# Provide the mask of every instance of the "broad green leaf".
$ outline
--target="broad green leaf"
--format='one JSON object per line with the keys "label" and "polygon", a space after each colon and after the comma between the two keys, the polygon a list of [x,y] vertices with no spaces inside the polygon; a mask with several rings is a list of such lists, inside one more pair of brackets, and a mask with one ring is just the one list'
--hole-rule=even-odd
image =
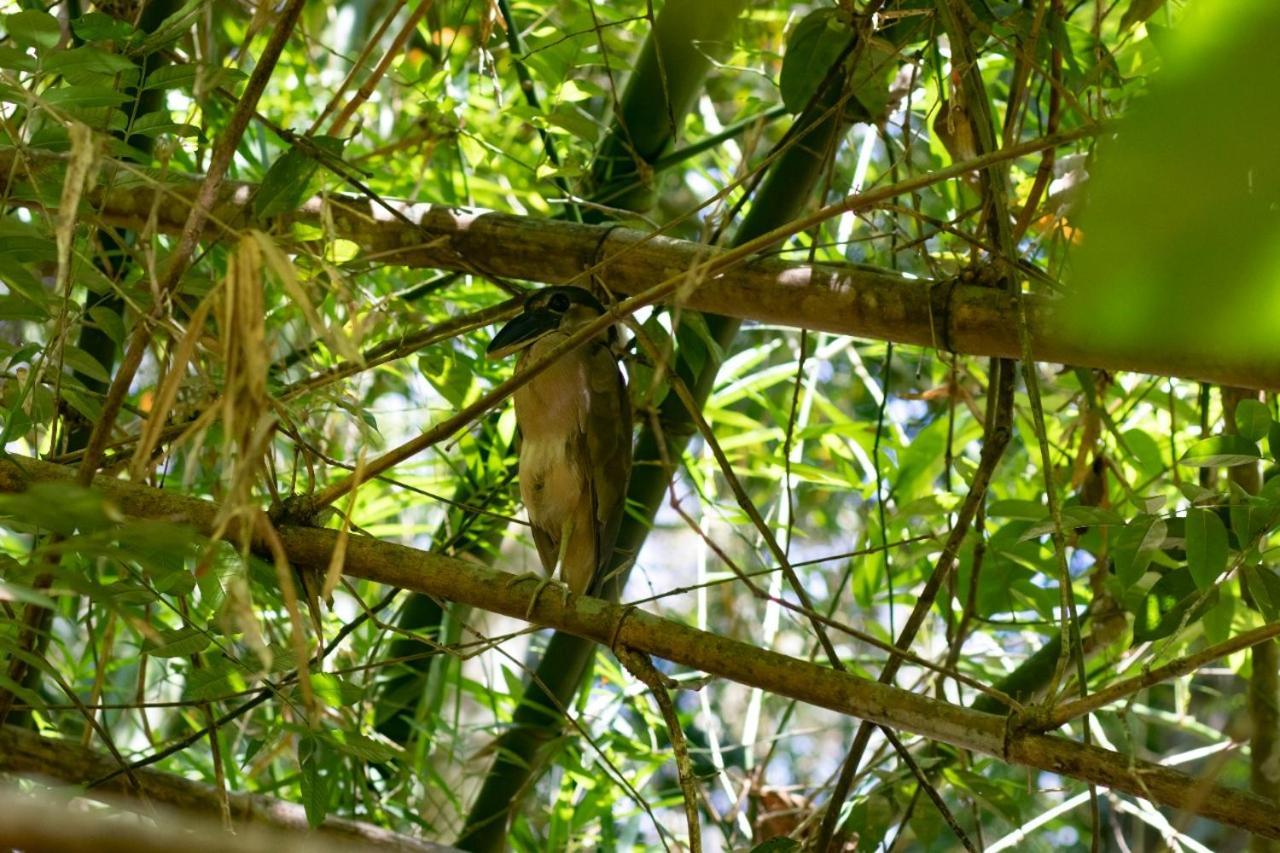
{"label": "broad green leaf", "polygon": [[1262,402],[1254,399],[1242,399],[1237,405],[1234,419],[1239,434],[1252,441],[1257,442],[1267,436],[1272,424],[1270,412]]}
{"label": "broad green leaf", "polygon": [[175,64],[162,66],[149,73],[144,82],[144,89],[169,88],[191,89],[201,70],[201,66],[197,64]]}
{"label": "broad green leaf", "polygon": [[[257,217],[264,218],[294,210],[306,198],[312,177],[320,167],[321,163],[312,153],[300,148],[290,148],[273,163],[264,177],[254,198],[254,210]],[[340,158],[343,142],[331,137],[316,137],[312,141],[321,154]]]}
{"label": "broad green leaf", "polygon": [[138,32],[132,25],[125,21],[100,12],[90,12],[79,17],[71,22],[72,31],[80,38],[88,42],[103,41],[124,41],[134,36]]}
{"label": "broad green leaf", "polygon": [[62,355],[65,365],[92,380],[104,383],[109,383],[111,379],[110,375],[102,365],[90,354],[74,346],[66,345],[63,349]]}
{"label": "broad green leaf", "polygon": [[208,634],[193,626],[178,629],[159,631],[155,637],[147,639],[143,646],[143,651],[151,656],[164,658],[173,657],[186,657],[203,651],[210,646],[211,640]]}
{"label": "broad green leaf", "polygon": [[1235,611],[1236,599],[1230,592],[1230,585],[1223,585],[1218,588],[1219,594],[1217,602],[1210,608],[1206,610],[1202,618],[1206,640],[1215,644],[1225,641],[1230,637],[1232,623]]}
{"label": "broad green leaf", "polygon": [[106,334],[116,345],[120,345],[124,342],[125,328],[119,313],[99,305],[90,308],[89,315],[95,326]]}
{"label": "broad green leaf", "polygon": [[1198,588],[1209,589],[1226,568],[1228,555],[1227,530],[1216,512],[1210,509],[1192,509],[1187,514],[1185,528],[1186,547],[1188,567]]}
{"label": "broad green leaf", "polygon": [[1255,463],[1262,457],[1254,442],[1240,435],[1225,434],[1203,439],[1188,449],[1180,460],[1180,464],[1192,467],[1227,467]]}
{"label": "broad green leaf", "polygon": [[1146,571],[1154,553],[1164,542],[1167,531],[1164,521],[1154,516],[1140,515],[1134,519],[1115,536],[1114,557],[1117,575],[1126,588],[1130,587],[1138,581]]}
{"label": "broad green leaf", "polygon": [[94,85],[72,85],[48,90],[41,95],[42,103],[57,108],[87,108],[117,106],[129,100],[130,96],[110,88]]}
{"label": "broad green leaf", "polygon": [[1197,589],[1187,570],[1182,569],[1165,574],[1144,598],[1141,607],[1136,614],[1133,635],[1133,643],[1150,642],[1169,636],[1184,626],[1189,625],[1199,619],[1216,604],[1220,594],[1217,587],[1206,592]]}
{"label": "broad green leaf", "polygon": [[[0,45],[0,68],[26,73],[34,72],[37,68],[37,61],[24,50],[7,45]],[[7,95],[3,100],[13,102]],[[11,90],[16,94],[17,90]]]}
{"label": "broad green leaf", "polygon": [[61,36],[61,29],[57,19],[46,12],[35,10],[27,10],[3,17],[5,29],[17,44],[28,47],[43,48],[52,48],[57,44]]}
{"label": "broad green leaf", "polygon": [[1249,565],[1243,569],[1249,592],[1255,604],[1269,623],[1280,619],[1280,577],[1273,568],[1262,565]]}
{"label": "broad green leaf", "polygon": [[366,691],[360,685],[348,679],[328,673],[312,673],[311,678],[312,689],[315,695],[320,701],[332,708],[342,708],[354,705],[364,697]]}
{"label": "broad green leaf", "polygon": [[800,113],[814,96],[836,60],[854,37],[849,25],[834,8],[822,8],[809,13],[793,30],[788,40],[779,79],[779,88],[784,106],[792,113]]}
{"label": "broad green leaf", "polygon": [[130,59],[90,46],[83,46],[51,54],[42,64],[42,70],[48,73],[63,75],[70,83],[91,82],[98,82],[105,76],[121,75],[122,82],[129,85],[136,76],[139,69]]}
{"label": "broad green leaf", "polygon": [[177,136],[203,138],[203,132],[196,126],[186,123],[172,121],[168,113],[163,111],[143,115],[133,122],[129,129],[131,133],[155,136],[161,133],[170,133]]}

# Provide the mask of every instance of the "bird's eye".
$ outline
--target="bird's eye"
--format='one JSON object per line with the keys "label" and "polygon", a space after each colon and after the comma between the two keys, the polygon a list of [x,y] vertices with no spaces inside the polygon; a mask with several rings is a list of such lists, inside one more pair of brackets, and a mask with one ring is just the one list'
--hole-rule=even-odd
{"label": "bird's eye", "polygon": [[569,308],[570,302],[569,298],[563,293],[559,293],[552,296],[548,303],[550,308],[555,311],[560,312],[566,311]]}

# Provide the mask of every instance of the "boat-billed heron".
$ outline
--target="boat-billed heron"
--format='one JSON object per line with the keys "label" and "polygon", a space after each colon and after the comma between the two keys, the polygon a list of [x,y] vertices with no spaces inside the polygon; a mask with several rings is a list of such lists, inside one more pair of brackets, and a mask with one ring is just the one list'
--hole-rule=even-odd
{"label": "boat-billed heron", "polygon": [[[558,566],[567,593],[585,594],[606,569],[622,518],[630,470],[632,423],[628,394],[614,350],[617,330],[612,328],[563,356],[513,393],[516,417],[520,433],[519,484],[538,554],[549,581]],[[536,291],[527,298],[522,312],[501,329],[487,347],[488,358],[501,358],[518,351],[517,374],[584,325],[597,320],[606,310],[589,291],[575,286],[553,286]]]}

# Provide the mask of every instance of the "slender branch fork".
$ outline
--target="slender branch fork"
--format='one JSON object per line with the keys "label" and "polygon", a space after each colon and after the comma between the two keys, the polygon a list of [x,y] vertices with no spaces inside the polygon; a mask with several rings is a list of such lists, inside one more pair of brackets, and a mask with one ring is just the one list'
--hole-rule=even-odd
{"label": "slender branch fork", "polygon": [[[1007,762],[1042,769],[1141,797],[1163,806],[1182,809],[1268,837],[1280,838],[1280,814],[1271,803],[1248,793],[1218,785],[1206,786],[1203,780],[1123,754],[1013,727],[1011,719],[954,705],[702,631],[639,610],[580,595],[565,603],[556,595],[538,598],[531,613],[535,622],[616,648],[621,645],[705,672],[882,725],[990,755]],[[521,619],[530,607],[530,592],[505,583],[509,575],[442,555],[354,535],[347,542],[345,571],[348,575],[459,602]],[[218,504],[129,482],[99,476],[92,485],[126,516],[187,524],[206,536],[215,532]],[[337,543],[338,531],[284,525],[279,528],[279,544],[294,566],[327,568]],[[70,469],[26,457],[0,461],[0,492],[20,492],[36,481],[73,482],[76,474]],[[253,546],[263,554],[271,549],[260,535]],[[234,527],[222,535],[239,537]]]}

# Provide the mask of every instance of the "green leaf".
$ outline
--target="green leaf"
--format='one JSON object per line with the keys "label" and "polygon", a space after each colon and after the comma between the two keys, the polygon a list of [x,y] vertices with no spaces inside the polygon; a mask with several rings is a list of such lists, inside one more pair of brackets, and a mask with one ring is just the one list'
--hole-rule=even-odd
{"label": "green leaf", "polygon": [[364,688],[349,679],[339,677],[329,673],[312,673],[310,678],[315,697],[331,708],[342,708],[354,705],[360,701],[365,695]]}
{"label": "green leaf", "polygon": [[24,492],[0,494],[0,516],[8,516],[31,526],[67,536],[77,532],[92,532],[109,528],[115,524],[118,517],[115,510],[108,508],[100,494],[70,483],[58,482],[36,482]]}
{"label": "green leaf", "polygon": [[1148,19],[1165,4],[1166,0],[1130,0],[1129,4],[1121,18],[1120,27],[1122,31],[1127,30]]}
{"label": "green leaf", "polygon": [[1267,436],[1272,424],[1270,412],[1262,402],[1254,399],[1244,399],[1239,401],[1236,408],[1234,420],[1239,434],[1250,440],[1257,442]]}
{"label": "green leaf", "polygon": [[1267,622],[1273,622],[1280,618],[1280,576],[1268,566],[1249,565],[1243,570],[1250,595]]}
{"label": "green leaf", "polygon": [[1223,642],[1231,636],[1231,628],[1235,610],[1236,598],[1230,594],[1227,586],[1222,586],[1218,588],[1219,594],[1217,602],[1210,608],[1206,610],[1202,618],[1202,624],[1204,628],[1206,640],[1213,644]]}
{"label": "green leaf", "polygon": [[138,118],[129,128],[131,133],[153,136],[157,136],[162,133],[169,133],[182,137],[191,137],[203,139],[203,132],[197,127],[188,123],[174,122],[167,111],[146,114]]}
{"label": "green leaf", "polygon": [[1117,534],[1114,549],[1115,572],[1125,588],[1133,586],[1145,573],[1154,553],[1163,543],[1168,532],[1164,521],[1157,517],[1146,515],[1141,515],[1136,517],[1122,530]]}
{"label": "green leaf", "polygon": [[248,671],[239,665],[221,658],[205,668],[192,668],[187,674],[182,697],[190,701],[206,701],[221,698],[244,690],[248,684]]}
{"label": "green leaf", "polygon": [[324,820],[327,814],[329,798],[329,786],[320,768],[321,758],[325,752],[320,739],[313,735],[308,734],[300,738],[298,744],[298,759],[301,771],[300,782],[301,796],[308,822],[313,828],[319,826]]}
{"label": "green leaf", "polygon": [[201,69],[200,64],[177,64],[162,66],[149,73],[144,82],[143,89],[161,89],[174,88],[191,89],[194,84]]}
{"label": "green leaf", "polygon": [[[1276,168],[1276,140],[1280,138],[1280,98],[1260,94],[1280,92],[1280,62],[1276,62],[1276,33],[1280,31],[1280,4],[1270,0],[1241,0],[1230,3],[1192,3],[1176,31],[1170,57],[1151,81],[1149,93],[1136,99],[1115,133],[1100,142],[1096,164],[1090,166],[1089,208],[1078,221],[1086,240],[1072,258],[1072,293],[1064,320],[1067,331],[1092,349],[1116,354],[1175,353],[1186,363],[1276,364],[1280,356],[1280,224],[1280,169]],[[1187,176],[1195,176],[1194,203],[1188,204]]]}
{"label": "green leaf", "polygon": [[111,376],[102,365],[90,354],[76,347],[69,345],[64,345],[62,354],[63,360],[66,366],[88,378],[103,383],[111,382]]}
{"label": "green leaf", "polygon": [[130,84],[137,77],[138,67],[130,59],[90,46],[83,46],[55,53],[43,61],[41,69],[48,73],[63,75],[70,83],[98,82],[105,76],[121,75],[123,83]]}
{"label": "green leaf", "polygon": [[856,62],[848,85],[861,109],[851,109],[851,117],[858,121],[873,121],[883,118],[888,104],[891,80],[898,67],[896,60],[897,50],[889,43],[877,38],[869,40],[864,48],[856,52]]}
{"label": "green leaf", "polygon": [[47,595],[27,585],[0,581],[0,601],[6,601],[24,604],[31,604],[51,609],[56,607],[54,600]]}
{"label": "green leaf", "polygon": [[5,28],[16,43],[22,46],[40,48],[53,48],[61,38],[61,29],[58,21],[54,16],[42,11],[28,10],[4,17]]}
{"label": "green leaf", "polygon": [[1210,588],[1226,568],[1228,555],[1227,531],[1217,512],[1209,509],[1192,509],[1187,513],[1185,529],[1186,548],[1188,567],[1197,587],[1201,589]]}
{"label": "green leaf", "polygon": [[1269,428],[1268,433],[1268,446],[1270,454],[1273,460],[1280,460],[1280,423],[1274,421]]}
{"label": "green leaf", "polygon": [[473,384],[474,372],[464,361],[460,354],[438,346],[427,349],[419,359],[419,368],[422,374],[447,402],[457,409],[462,406]]}
{"label": "green leaf", "polygon": [[1180,460],[1180,464],[1192,467],[1227,467],[1255,463],[1262,457],[1254,442],[1240,435],[1224,434],[1200,440],[1190,447]]}
{"label": "green leaf", "polygon": [[154,638],[148,638],[143,645],[143,651],[151,656],[164,658],[175,657],[186,657],[203,651],[210,646],[211,641],[208,634],[193,626],[178,629],[159,631]]}
{"label": "green leaf", "polygon": [[310,179],[319,167],[319,163],[295,147],[286,151],[273,163],[264,177],[254,198],[254,212],[261,219],[295,209],[305,196]]}
{"label": "green leaf", "polygon": [[80,38],[87,42],[102,41],[123,41],[135,36],[138,32],[131,24],[101,12],[91,12],[83,15],[71,22],[72,31]]}
{"label": "green leaf", "polygon": [[325,730],[320,735],[338,750],[359,759],[374,763],[385,763],[399,756],[399,750],[390,744],[355,733],[339,730]]}
{"label": "green leaf", "polygon": [[261,182],[259,191],[254,198],[254,211],[258,217],[265,218],[296,209],[306,197],[310,187],[311,179],[321,165],[315,154],[340,158],[344,141],[335,138],[321,136],[311,140],[317,151],[311,152],[299,147],[291,148],[275,160]]}
{"label": "green leaf", "polygon": [[131,99],[128,95],[107,87],[90,85],[71,85],[48,90],[41,95],[41,99],[44,104],[58,108],[86,108],[118,106]]}
{"label": "green leaf", "polygon": [[189,0],[180,9],[160,23],[152,33],[133,45],[129,52],[137,56],[153,53],[191,32],[205,5],[203,0]]}
{"label": "green leaf", "polygon": [[855,34],[834,8],[823,8],[811,12],[794,28],[788,41],[779,80],[779,88],[784,106],[792,113],[800,113],[816,93],[835,61],[845,49]]}
{"label": "green leaf", "polygon": [[[37,61],[23,50],[4,44],[0,49],[0,68],[26,73],[34,72],[37,68]],[[10,99],[6,97],[6,102]]]}
{"label": "green leaf", "polygon": [[1196,589],[1187,569],[1170,572],[1160,579],[1142,601],[1143,606],[1136,615],[1133,632],[1133,644],[1153,641],[1169,636],[1183,626],[1191,624],[1215,606],[1220,596],[1219,589],[1215,588],[1206,593]]}
{"label": "green leaf", "polygon": [[95,326],[106,334],[115,344],[120,345],[124,343],[125,328],[119,312],[100,306],[92,306],[89,311],[89,315]]}

